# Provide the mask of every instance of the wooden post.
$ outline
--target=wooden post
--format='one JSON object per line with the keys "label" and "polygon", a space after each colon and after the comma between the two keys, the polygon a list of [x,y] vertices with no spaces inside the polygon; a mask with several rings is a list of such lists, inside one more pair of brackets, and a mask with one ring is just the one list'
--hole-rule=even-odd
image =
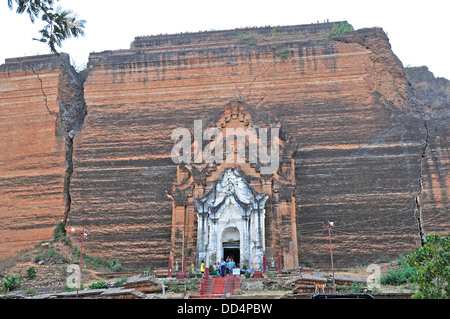
{"label": "wooden post", "polygon": [[172,276],[172,256],[169,257],[168,270],[168,277],[171,278]]}
{"label": "wooden post", "polygon": [[263,274],[267,273],[266,272],[267,266],[266,254],[264,254],[263,257]]}
{"label": "wooden post", "polygon": [[80,254],[79,269],[79,284],[77,286],[77,296],[78,298],[79,287],[81,287],[81,273],[82,255],[83,250],[84,236],[84,227],[82,227],[81,240]]}
{"label": "wooden post", "polygon": [[280,275],[282,274],[281,269],[281,255],[282,254],[278,253],[278,274]]}

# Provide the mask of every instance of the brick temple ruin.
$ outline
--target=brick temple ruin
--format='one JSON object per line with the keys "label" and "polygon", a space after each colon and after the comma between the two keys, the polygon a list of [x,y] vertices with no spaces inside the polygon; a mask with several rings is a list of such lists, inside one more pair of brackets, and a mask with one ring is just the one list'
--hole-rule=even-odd
{"label": "brick temple ruin", "polygon": [[[7,59],[0,69],[0,258],[13,255],[51,237],[56,224],[64,220],[67,229],[84,227],[91,232],[84,245],[87,253],[107,259],[118,258],[125,267],[166,267],[170,258],[181,267],[182,257],[195,266],[203,259],[209,264],[229,254],[252,267],[260,268],[264,254],[269,267],[276,267],[278,254],[284,270],[306,264],[329,267],[328,232],[321,225],[328,220],[334,221],[333,246],[336,267],[347,266],[393,257],[419,246],[425,234],[433,232],[448,235],[449,186],[448,95],[448,83],[428,75],[424,81],[417,73],[406,74],[401,62],[392,51],[387,37],[381,28],[367,28],[339,34],[332,30],[338,22],[291,26],[254,28],[136,37],[129,49],[91,53],[86,70],[76,73],[67,54],[38,56]],[[199,119],[203,129],[278,128],[279,164],[275,172],[265,173],[263,164],[239,157],[239,152],[224,152],[223,163],[175,163],[171,156],[175,141],[170,137],[177,128],[192,130]],[[441,96],[435,100],[421,91],[424,82]],[[193,139],[190,143],[193,149],[199,146]]]}
{"label": "brick temple ruin", "polygon": [[[247,148],[243,147],[241,153],[237,147],[237,138],[232,137],[232,146],[222,152],[223,158],[218,159],[218,164],[214,161],[203,160],[199,165],[182,163],[177,168],[177,182],[170,193],[174,201],[172,225],[172,245],[171,252],[176,260],[182,256],[183,239],[188,246],[195,248],[196,263],[200,264],[202,259],[208,264],[214,264],[222,258],[232,257],[237,263],[249,266],[253,269],[261,269],[266,250],[273,259],[273,252],[283,252],[285,266],[291,269],[298,265],[298,257],[294,190],[295,186],[295,165],[292,156],[297,143],[289,144],[282,140],[276,139],[278,152],[277,161],[277,170],[265,171],[261,161],[252,161],[248,155],[250,137],[245,140]],[[233,134],[248,127],[252,128],[256,127],[269,129],[270,125],[253,117],[244,103],[235,101],[227,104],[223,115],[214,127],[219,127],[221,136],[226,139],[226,130],[231,128]],[[260,137],[255,129],[255,146]],[[272,128],[278,124],[272,123]]]}

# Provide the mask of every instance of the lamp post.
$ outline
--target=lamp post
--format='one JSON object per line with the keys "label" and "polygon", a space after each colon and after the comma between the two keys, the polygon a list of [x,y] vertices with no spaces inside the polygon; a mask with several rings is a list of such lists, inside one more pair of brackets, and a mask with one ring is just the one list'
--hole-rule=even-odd
{"label": "lamp post", "polygon": [[331,227],[333,227],[335,223],[328,220],[326,227],[324,224],[323,226],[328,228],[329,237],[330,253],[331,257],[332,273],[333,289],[333,293],[336,293],[336,289],[334,272],[334,268],[333,255],[331,237]]}

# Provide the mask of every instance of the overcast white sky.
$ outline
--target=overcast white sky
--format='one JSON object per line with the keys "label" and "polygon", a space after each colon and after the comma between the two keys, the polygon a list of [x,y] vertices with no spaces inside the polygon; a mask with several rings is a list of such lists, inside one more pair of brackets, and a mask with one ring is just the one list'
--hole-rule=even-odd
{"label": "overcast white sky", "polygon": [[[86,20],[85,37],[67,40],[60,51],[69,53],[76,65],[81,65],[87,62],[89,53],[107,50],[128,49],[135,36],[229,29],[252,26],[269,26],[307,24],[328,19],[332,21],[347,20],[356,29],[367,27],[382,27],[387,33],[394,52],[400,59],[404,65],[418,66],[425,65],[436,75],[450,79],[449,38],[449,23],[450,1],[446,0],[397,1],[391,0],[366,1],[290,0],[229,0],[223,1],[211,0],[59,0],[60,5],[65,9],[71,9],[82,19]],[[31,39],[38,36],[39,24],[33,25],[26,15],[19,15],[8,9],[6,0],[0,0],[0,64],[4,63],[4,58],[50,53],[47,46]]]}

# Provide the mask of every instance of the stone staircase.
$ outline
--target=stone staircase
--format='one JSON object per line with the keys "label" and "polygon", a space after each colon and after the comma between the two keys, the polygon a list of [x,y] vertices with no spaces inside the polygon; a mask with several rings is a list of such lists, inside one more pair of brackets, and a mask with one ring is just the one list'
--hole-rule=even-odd
{"label": "stone staircase", "polygon": [[240,287],[240,281],[239,276],[229,275],[223,277],[208,277],[210,278],[203,277],[201,280],[201,285],[200,292],[196,294],[190,294],[188,298],[191,299],[213,299],[224,298],[228,294],[232,295],[235,289]]}

